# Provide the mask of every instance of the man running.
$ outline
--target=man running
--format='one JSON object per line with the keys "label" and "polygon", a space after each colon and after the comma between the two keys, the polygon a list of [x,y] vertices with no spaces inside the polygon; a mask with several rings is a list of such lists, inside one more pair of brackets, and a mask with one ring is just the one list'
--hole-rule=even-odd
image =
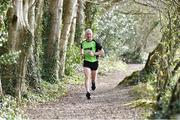
{"label": "man running", "polygon": [[98,57],[104,55],[104,49],[103,51],[102,46],[93,39],[93,33],[91,29],[87,29],[85,32],[86,37],[86,41],[85,39],[81,44],[80,54],[81,54],[84,60],[83,62],[83,66],[85,78],[85,82],[86,94],[87,99],[91,99],[90,88],[90,86],[92,90],[95,90],[96,88],[95,82],[97,78],[98,61]]}

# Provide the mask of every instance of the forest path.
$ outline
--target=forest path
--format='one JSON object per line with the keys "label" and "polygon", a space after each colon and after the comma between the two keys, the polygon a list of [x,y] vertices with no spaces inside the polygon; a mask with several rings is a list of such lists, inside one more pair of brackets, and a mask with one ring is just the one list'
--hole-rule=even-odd
{"label": "forest path", "polygon": [[54,119],[67,120],[74,119],[78,120],[80,119],[84,120],[89,119],[87,120],[100,119],[109,119],[107,120],[114,119],[134,119],[132,120],[139,119],[137,120],[142,119],[142,115],[141,117],[142,109],[132,108],[130,106],[126,106],[124,105],[134,100],[134,97],[130,94],[132,90],[132,87],[124,87],[122,86],[116,87],[119,82],[125,77],[129,75],[134,71],[139,70],[143,68],[143,64],[131,64],[127,65],[126,70],[118,71],[114,71],[106,74],[102,76],[98,75],[97,88],[95,91],[92,91],[91,99],[89,100],[88,101],[85,95],[85,90],[84,85],[75,85],[77,86],[71,85],[69,87],[69,93],[65,96],[54,102],[52,102],[40,104],[35,107],[29,107],[26,111],[26,115],[27,115],[29,119],[49,119],[47,120]]}

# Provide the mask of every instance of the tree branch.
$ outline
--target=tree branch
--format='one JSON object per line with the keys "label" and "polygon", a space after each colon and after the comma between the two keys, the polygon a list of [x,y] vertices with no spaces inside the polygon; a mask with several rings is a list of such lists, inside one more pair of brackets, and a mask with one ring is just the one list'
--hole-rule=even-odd
{"label": "tree branch", "polygon": [[139,2],[138,2],[135,0],[133,0],[134,3],[144,6],[148,6],[149,5]]}
{"label": "tree branch", "polygon": [[84,1],[86,2],[96,4],[100,5],[100,3],[94,1],[88,0]]}
{"label": "tree branch", "polygon": [[87,2],[100,5],[103,4],[109,3],[110,4],[114,4],[119,2],[123,0],[106,0],[100,1],[96,0],[98,1],[86,0],[86,2]]}
{"label": "tree branch", "polygon": [[142,12],[130,11],[131,12],[119,11],[121,14],[127,14],[125,15],[131,14],[132,15],[136,15],[149,14],[154,14],[156,13],[152,13],[148,12],[150,13],[146,12],[148,13]]}
{"label": "tree branch", "polygon": [[179,7],[180,5],[180,4],[177,0],[173,0],[175,4],[176,3]]}
{"label": "tree branch", "polygon": [[152,5],[148,3],[145,4],[145,3],[138,2],[135,0],[132,1],[136,4],[137,4],[147,7],[153,8],[161,12],[162,12],[160,9],[155,6]]}
{"label": "tree branch", "polygon": [[29,10],[33,8],[32,7],[36,5],[37,4],[39,0],[35,0],[33,4],[29,7]]}

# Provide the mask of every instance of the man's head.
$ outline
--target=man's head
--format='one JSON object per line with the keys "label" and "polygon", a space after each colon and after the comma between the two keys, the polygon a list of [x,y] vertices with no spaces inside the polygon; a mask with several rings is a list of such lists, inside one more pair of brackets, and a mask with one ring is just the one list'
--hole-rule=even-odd
{"label": "man's head", "polygon": [[86,29],[85,33],[86,35],[86,39],[88,40],[92,40],[93,36],[92,30],[90,29]]}

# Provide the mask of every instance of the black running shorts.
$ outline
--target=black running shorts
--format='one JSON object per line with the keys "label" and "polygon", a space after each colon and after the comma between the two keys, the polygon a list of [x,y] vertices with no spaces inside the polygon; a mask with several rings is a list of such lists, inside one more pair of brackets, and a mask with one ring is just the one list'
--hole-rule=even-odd
{"label": "black running shorts", "polygon": [[98,61],[94,62],[89,62],[84,60],[83,67],[87,67],[91,69],[92,70],[97,70],[98,68]]}

